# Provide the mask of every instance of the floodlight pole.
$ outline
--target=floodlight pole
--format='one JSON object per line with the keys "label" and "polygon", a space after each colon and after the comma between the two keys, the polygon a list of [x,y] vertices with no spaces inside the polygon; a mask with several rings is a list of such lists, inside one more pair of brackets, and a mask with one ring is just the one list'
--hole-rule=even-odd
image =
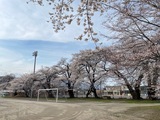
{"label": "floodlight pole", "polygon": [[32,55],[33,56],[35,57],[34,62],[34,69],[33,72],[35,76],[36,63],[36,58],[38,54],[38,51],[34,51]]}
{"label": "floodlight pole", "polygon": [[[36,58],[38,54],[38,51],[34,51],[32,54],[33,57],[34,55],[34,65],[33,74],[35,78],[35,74],[36,64]],[[31,99],[32,97],[32,91],[33,91],[31,86]]]}

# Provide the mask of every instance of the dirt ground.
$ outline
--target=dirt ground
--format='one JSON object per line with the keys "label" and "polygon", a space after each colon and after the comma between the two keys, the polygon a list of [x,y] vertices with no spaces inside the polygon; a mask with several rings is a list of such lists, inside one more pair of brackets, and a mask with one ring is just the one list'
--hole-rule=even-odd
{"label": "dirt ground", "polygon": [[[145,120],[142,118],[138,118],[134,115],[130,115],[124,114],[125,113],[123,112],[132,107],[141,106],[149,106],[154,105],[152,104],[136,104],[116,103],[97,103],[93,102],[81,103],[69,103],[61,102],[57,103],[53,102],[40,102],[28,100],[24,100],[6,99],[0,98],[0,120]],[[160,104],[154,104],[155,105],[160,105]]]}

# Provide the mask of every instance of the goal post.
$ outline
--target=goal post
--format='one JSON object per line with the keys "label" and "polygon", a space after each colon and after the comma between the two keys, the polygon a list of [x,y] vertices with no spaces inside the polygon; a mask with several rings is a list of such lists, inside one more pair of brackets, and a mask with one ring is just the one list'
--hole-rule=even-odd
{"label": "goal post", "polygon": [[38,90],[37,101],[39,101],[40,92],[43,91],[56,91],[56,104],[58,101],[58,88],[53,88],[51,89],[40,89]]}

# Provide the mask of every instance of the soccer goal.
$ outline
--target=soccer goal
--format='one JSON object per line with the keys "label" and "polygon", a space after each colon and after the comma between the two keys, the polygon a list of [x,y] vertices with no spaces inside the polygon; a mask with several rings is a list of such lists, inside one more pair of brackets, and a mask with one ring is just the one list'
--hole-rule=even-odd
{"label": "soccer goal", "polygon": [[[55,98],[56,96],[56,102],[58,102],[58,88],[53,88],[51,89],[40,89],[38,90],[37,101],[39,101],[40,93],[40,92],[44,91],[43,92],[51,91],[56,92]],[[46,93],[45,96],[47,99]]]}

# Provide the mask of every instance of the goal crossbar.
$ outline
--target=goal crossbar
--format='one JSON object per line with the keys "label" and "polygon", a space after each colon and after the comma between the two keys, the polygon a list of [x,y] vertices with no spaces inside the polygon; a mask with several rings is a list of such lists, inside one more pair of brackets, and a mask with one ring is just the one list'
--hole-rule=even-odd
{"label": "goal crossbar", "polygon": [[38,92],[37,101],[39,101],[39,95],[40,91],[48,91],[53,90],[51,91],[56,91],[56,104],[58,101],[58,88],[54,88],[50,89],[39,89]]}

